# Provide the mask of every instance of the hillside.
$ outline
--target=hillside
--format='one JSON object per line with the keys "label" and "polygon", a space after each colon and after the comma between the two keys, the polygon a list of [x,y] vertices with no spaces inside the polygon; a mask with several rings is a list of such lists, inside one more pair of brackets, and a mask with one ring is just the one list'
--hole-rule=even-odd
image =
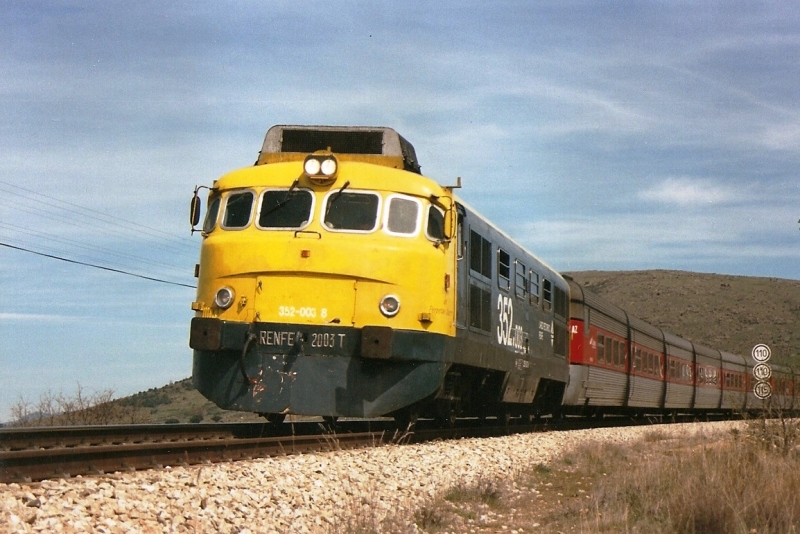
{"label": "hillside", "polygon": [[659,327],[697,343],[739,354],[749,354],[753,346],[759,343],[766,343],[771,347],[775,363],[800,362],[800,281],[771,278],[762,278],[658,270],[652,271],[603,272],[593,271],[567,273],[587,289],[613,302],[631,314]]}
{"label": "hillside", "polygon": [[[656,270],[652,271],[611,272],[592,271],[567,273],[587,289],[611,301],[635,316],[692,341],[739,354],[748,354],[757,343],[767,343],[773,350],[773,363],[796,363],[800,368],[800,281]],[[157,423],[171,422],[250,421],[262,420],[256,415],[240,412],[223,411],[204,399],[187,379],[114,401],[120,422]]]}

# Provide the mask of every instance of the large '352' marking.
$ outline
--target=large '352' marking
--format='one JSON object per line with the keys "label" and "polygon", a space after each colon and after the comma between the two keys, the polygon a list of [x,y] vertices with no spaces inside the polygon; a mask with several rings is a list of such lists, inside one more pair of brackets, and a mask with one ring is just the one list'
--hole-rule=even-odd
{"label": "large '352' marking", "polygon": [[512,299],[503,295],[498,295],[497,307],[498,313],[497,340],[499,344],[512,347],[518,352],[520,351],[525,352],[525,334],[521,326],[514,324],[514,312]]}

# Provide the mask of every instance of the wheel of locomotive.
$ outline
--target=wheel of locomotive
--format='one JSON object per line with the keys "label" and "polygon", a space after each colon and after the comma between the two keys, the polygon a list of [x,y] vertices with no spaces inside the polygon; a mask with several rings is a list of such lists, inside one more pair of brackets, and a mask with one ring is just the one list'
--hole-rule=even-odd
{"label": "wheel of locomotive", "polygon": [[399,431],[409,431],[414,427],[419,417],[418,409],[414,407],[408,407],[394,413],[393,416],[396,426]]}
{"label": "wheel of locomotive", "polygon": [[323,425],[328,431],[333,432],[336,430],[337,426],[338,416],[323,416]]}
{"label": "wheel of locomotive", "polygon": [[274,424],[278,424],[283,423],[286,417],[286,414],[278,413],[263,413],[259,415],[264,417],[268,422]]}
{"label": "wheel of locomotive", "polygon": [[511,413],[509,409],[501,409],[497,415],[497,424],[500,426],[509,426],[511,422]]}
{"label": "wheel of locomotive", "polygon": [[441,428],[452,428],[455,426],[458,414],[458,404],[449,400],[444,400],[439,402],[436,409],[435,420],[437,426]]}

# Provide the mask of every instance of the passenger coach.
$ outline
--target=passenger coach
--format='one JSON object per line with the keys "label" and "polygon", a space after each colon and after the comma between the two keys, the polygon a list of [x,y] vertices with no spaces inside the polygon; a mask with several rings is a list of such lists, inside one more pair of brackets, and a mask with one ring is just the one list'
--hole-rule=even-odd
{"label": "passenger coach", "polygon": [[770,381],[774,394],[769,402],[762,401],[753,394],[753,359],[692,343],[671,333],[663,331],[635,317],[584,288],[570,278],[570,379],[564,398],[565,410],[569,413],[588,415],[601,415],[605,413],[674,414],[683,413],[740,413],[759,410],[768,405],[792,411],[797,378],[788,367],[778,367]]}

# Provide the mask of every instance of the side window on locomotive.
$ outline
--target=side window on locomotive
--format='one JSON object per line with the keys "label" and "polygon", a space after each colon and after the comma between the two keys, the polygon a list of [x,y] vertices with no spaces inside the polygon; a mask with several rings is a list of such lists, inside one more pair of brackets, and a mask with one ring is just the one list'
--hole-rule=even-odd
{"label": "side window on locomotive", "polygon": [[387,233],[394,235],[412,236],[417,234],[419,227],[422,212],[420,203],[415,199],[398,196],[391,196],[388,202],[388,210],[386,210],[385,221],[384,227]]}
{"label": "side window on locomotive", "polygon": [[250,191],[229,194],[231,195],[227,197],[222,227],[228,229],[244,228],[249,224],[254,198],[254,194]]}
{"label": "side window on locomotive", "polygon": [[502,249],[498,249],[497,257],[498,265],[498,287],[503,290],[508,291],[510,287],[510,255]]}
{"label": "side window on locomotive", "polygon": [[270,190],[263,193],[258,220],[258,227],[268,229],[296,229],[305,227],[311,220],[313,201],[313,194],[307,190]]}
{"label": "side window on locomotive", "polygon": [[470,259],[470,269],[475,272],[487,278],[491,278],[491,243],[472,229],[470,232],[470,243],[469,247]]}
{"label": "side window on locomotive", "polygon": [[527,296],[527,289],[526,266],[519,261],[515,261],[515,293],[518,298],[523,299]]}
{"label": "side window on locomotive", "polygon": [[552,308],[552,282],[547,279],[543,279],[543,291],[544,311],[550,311]]}
{"label": "side window on locomotive", "polygon": [[380,204],[380,197],[373,193],[347,192],[339,190],[332,193],[327,197],[325,210],[324,225],[329,229],[337,231],[345,231],[368,232],[375,230],[378,222],[378,212]]}
{"label": "side window on locomotive", "polygon": [[203,225],[202,232],[206,234],[210,233],[216,227],[221,201],[221,197],[215,197],[210,203]]}
{"label": "side window on locomotive", "polygon": [[531,305],[538,306],[540,299],[540,281],[539,274],[531,270],[529,274],[529,290]]}
{"label": "side window on locomotive", "polygon": [[440,209],[433,205],[429,207],[428,214],[428,219],[426,231],[427,237],[435,241],[440,241],[445,239],[444,224],[444,214]]}

